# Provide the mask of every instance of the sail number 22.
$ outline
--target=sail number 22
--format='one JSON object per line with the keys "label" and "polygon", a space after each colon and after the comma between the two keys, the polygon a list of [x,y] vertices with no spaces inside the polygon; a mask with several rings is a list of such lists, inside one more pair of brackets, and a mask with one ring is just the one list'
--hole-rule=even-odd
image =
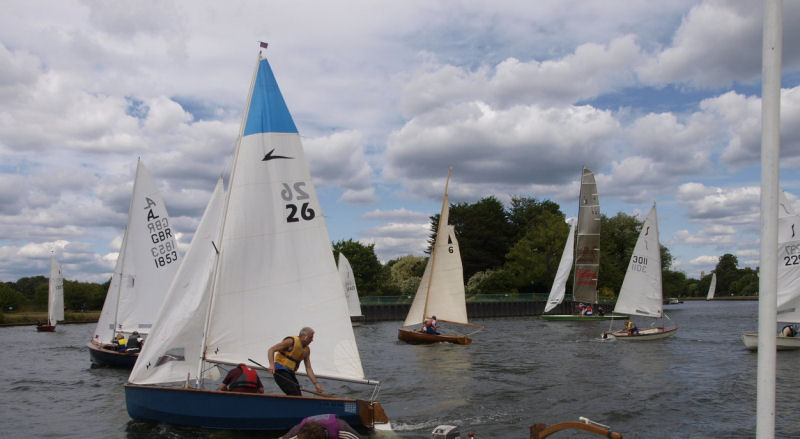
{"label": "sail number 22", "polygon": [[286,219],[287,223],[298,222],[301,220],[310,221],[315,217],[315,211],[309,206],[310,202],[302,200],[310,200],[310,195],[304,189],[306,182],[296,182],[291,185],[287,183],[283,183],[283,188],[281,194],[282,199],[288,203],[285,206],[288,211]]}

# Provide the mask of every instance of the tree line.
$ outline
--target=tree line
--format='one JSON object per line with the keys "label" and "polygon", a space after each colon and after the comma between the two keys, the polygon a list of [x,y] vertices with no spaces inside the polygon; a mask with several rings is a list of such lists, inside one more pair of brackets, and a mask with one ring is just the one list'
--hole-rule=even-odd
{"label": "tree line", "polygon": [[[569,230],[565,217],[558,204],[548,200],[540,201],[534,198],[514,197],[507,208],[494,197],[486,197],[474,203],[457,203],[450,206],[450,223],[454,225],[461,252],[467,294],[547,294],[551,287]],[[349,239],[333,243],[334,256],[344,253],[351,264],[360,296],[409,296],[415,293],[427,263],[427,257],[407,255],[381,264],[374,250],[374,244],[365,244]],[[643,221],[622,212],[612,217],[601,215],[601,237],[598,287],[601,297],[613,299],[619,290]],[[44,276],[22,278],[15,282],[0,282],[0,306],[4,312],[12,309],[47,310],[48,279]],[[736,256],[724,253],[713,271],[717,274],[717,295],[758,295],[758,272],[750,268],[739,268]],[[672,258],[668,248],[661,245],[664,297],[705,297],[710,283],[711,272],[698,279],[688,278],[683,272],[671,270]],[[101,310],[110,281],[100,284],[64,280],[65,305],[69,309]],[[439,218],[438,214],[430,217],[429,253],[436,234]],[[571,278],[566,291],[571,291]]]}

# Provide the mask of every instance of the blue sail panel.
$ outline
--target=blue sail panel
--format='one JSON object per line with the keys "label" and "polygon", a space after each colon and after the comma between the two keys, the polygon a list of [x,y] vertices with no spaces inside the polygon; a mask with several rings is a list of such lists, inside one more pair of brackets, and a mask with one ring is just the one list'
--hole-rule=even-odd
{"label": "blue sail panel", "polygon": [[280,133],[298,133],[297,129],[279,88],[267,59],[262,59],[259,63],[258,71],[254,86],[244,131],[243,136],[247,136],[253,134],[273,132]]}

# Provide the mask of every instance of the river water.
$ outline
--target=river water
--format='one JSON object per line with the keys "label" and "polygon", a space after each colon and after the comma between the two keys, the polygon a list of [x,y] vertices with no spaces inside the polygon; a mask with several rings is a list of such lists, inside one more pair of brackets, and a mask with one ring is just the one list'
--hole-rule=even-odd
{"label": "river water", "polygon": [[[528,428],[535,423],[553,424],[585,417],[610,426],[628,438],[749,438],[755,435],[757,355],[744,349],[740,333],[756,331],[757,302],[689,302],[665,307],[673,323],[680,327],[676,336],[665,340],[637,343],[600,340],[600,335],[610,322],[549,322],[533,317],[497,318],[475,320],[486,328],[473,336],[473,345],[408,345],[395,340],[399,321],[368,323],[354,328],[366,376],[382,382],[379,398],[394,425],[394,433],[375,433],[376,438],[430,438],[432,430],[440,424],[458,425],[464,439],[471,430],[477,438],[528,438]],[[276,437],[269,433],[212,431],[132,421],[126,413],[123,387],[128,371],[90,367],[87,344],[95,324],[59,325],[56,333],[37,333],[33,326],[0,328],[0,384],[0,438],[203,438]],[[776,438],[800,438],[800,376],[797,372],[800,352],[782,351],[777,355]],[[366,397],[371,389],[363,386],[322,381],[327,394]],[[554,437],[601,437],[584,433],[572,434],[561,432]],[[265,377],[268,393],[275,386],[271,378]],[[300,377],[302,387],[312,388],[306,377]],[[265,340],[265,351],[272,340]]]}

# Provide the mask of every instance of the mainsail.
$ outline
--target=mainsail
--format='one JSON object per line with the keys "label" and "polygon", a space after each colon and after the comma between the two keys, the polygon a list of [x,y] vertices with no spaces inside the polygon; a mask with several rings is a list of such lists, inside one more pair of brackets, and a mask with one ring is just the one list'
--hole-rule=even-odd
{"label": "mainsail", "polygon": [[654,204],[643,224],[632,254],[615,307],[615,312],[626,314],[661,318],[663,314],[662,281],[662,273],[659,237],[656,206]]}
{"label": "mainsail", "polygon": [[468,324],[462,263],[454,226],[448,224],[449,218],[449,199],[447,191],[452,166],[448,172],[435,242],[419,286],[403,326],[420,325],[425,318],[436,315],[438,319],[454,323]]}
{"label": "mainsail", "polygon": [[180,264],[180,258],[174,232],[165,204],[155,183],[141,161],[138,161],[135,180],[129,210],[127,224],[119,254],[106,297],[93,337],[93,341],[101,344],[110,343],[117,332],[148,334],[168,288]]}
{"label": "mainsail", "polygon": [[579,302],[598,303],[597,285],[598,281],[601,218],[597,188],[594,175],[589,169],[583,168],[581,182],[581,186],[579,198],[579,210],[576,231],[577,235],[575,239],[575,269],[573,287],[573,300]]}
{"label": "mainsail", "polygon": [[707,294],[706,300],[711,300],[714,296],[716,288],[716,283],[717,279],[716,277],[716,273],[712,273],[712,276]]}
{"label": "mainsail", "polygon": [[778,236],[777,320],[778,322],[800,323],[800,255],[798,251],[800,247],[800,218],[788,202],[784,192],[780,190],[779,195]]}
{"label": "mainsail", "polygon": [[344,287],[348,305],[349,312],[351,317],[361,317],[362,315],[359,298],[354,275],[352,268],[347,258],[340,251],[339,255],[338,266],[338,270]]}
{"label": "mainsail", "polygon": [[57,261],[53,255],[50,259],[50,272],[48,298],[48,324],[55,325],[57,321],[64,321],[63,277],[61,264]]}
{"label": "mainsail", "polygon": [[[296,335],[303,326],[310,326],[317,332],[313,346],[314,369],[316,376],[364,381],[364,374],[349,316],[344,290],[334,261],[326,225],[312,180],[300,137],[267,60],[259,55],[236,148],[229,186],[220,219],[221,236],[211,244],[206,238],[192,244],[192,253],[198,245],[201,253],[199,264],[185,268],[188,278],[200,280],[184,288],[182,278],[172,284],[169,301],[156,325],[164,325],[173,313],[184,314],[183,319],[201,319],[204,330],[180,331],[188,337],[182,342],[147,342],[130,378],[131,383],[138,384],[171,380],[178,374],[164,374],[165,378],[156,378],[157,370],[182,351],[186,363],[196,365],[187,372],[195,379],[205,379],[204,370],[213,365],[248,363],[250,358],[266,363],[265,355],[268,347],[290,335]],[[192,296],[194,311],[184,312],[171,300],[173,295]],[[216,248],[211,255],[209,247]]]}

